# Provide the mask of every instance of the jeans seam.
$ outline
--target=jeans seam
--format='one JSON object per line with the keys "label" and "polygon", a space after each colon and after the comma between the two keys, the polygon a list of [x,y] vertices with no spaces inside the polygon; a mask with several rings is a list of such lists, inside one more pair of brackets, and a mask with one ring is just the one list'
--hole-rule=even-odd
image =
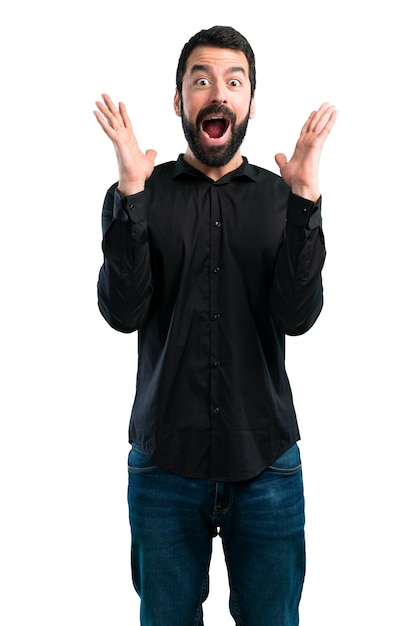
{"label": "jeans seam", "polygon": [[211,554],[210,553],[208,560],[207,568],[205,578],[201,589],[199,603],[194,623],[194,626],[203,626],[203,602],[207,599],[209,592],[209,570],[211,558]]}
{"label": "jeans seam", "polygon": [[269,466],[268,469],[269,470],[276,473],[281,474],[285,476],[290,476],[298,473],[302,469],[302,465],[300,463],[299,465],[293,468],[285,469],[287,468],[280,468],[272,466]]}
{"label": "jeans seam", "polygon": [[145,473],[154,472],[158,470],[158,466],[152,466],[140,468],[139,468],[131,466],[128,466],[128,472],[135,473]]}
{"label": "jeans seam", "polygon": [[233,504],[234,500],[234,487],[231,485],[230,489],[229,500],[226,506],[226,507],[223,508],[219,510],[214,513],[216,515],[220,515],[227,514],[230,510]]}
{"label": "jeans seam", "polygon": [[[229,581],[230,601],[234,608],[234,615],[232,615],[235,622],[236,626],[243,626],[241,619],[239,606],[232,582],[231,575],[229,575]],[[228,555],[224,546],[224,556],[228,571],[230,571]]]}

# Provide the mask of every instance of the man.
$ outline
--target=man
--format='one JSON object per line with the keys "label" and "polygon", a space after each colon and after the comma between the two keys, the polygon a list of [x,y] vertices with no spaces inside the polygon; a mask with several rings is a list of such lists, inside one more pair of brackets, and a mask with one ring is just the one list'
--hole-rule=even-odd
{"label": "man", "polygon": [[255,69],[254,54],[247,40],[231,27],[215,27],[198,33],[184,46],[178,64],[174,109],[182,121],[187,144],[186,152],[175,161],[155,166],[155,150],[140,151],[124,105],[115,106],[107,94],[97,105],[96,118],[116,149],[120,180],[108,190],[103,207],[103,262],[98,281],[99,308],[110,325],[121,332],[139,331],[139,353],[137,389],[130,422],[129,484],[128,495],[132,540],[132,569],[134,585],[141,599],[142,626],[190,626],[203,624],[202,604],[208,593],[208,573],[213,536],[220,532],[230,579],[230,611],[237,625],[249,626],[293,626],[298,624],[298,610],[305,570],[303,486],[298,446],[299,432],[284,363],[284,336],[304,333],[313,325],[322,307],[321,271],[326,253],[321,226],[318,169],[321,148],[336,119],[335,108],[325,103],[308,117],[289,162],[282,153],[275,156],[281,176],[249,164],[239,151],[250,118],[254,115]]}

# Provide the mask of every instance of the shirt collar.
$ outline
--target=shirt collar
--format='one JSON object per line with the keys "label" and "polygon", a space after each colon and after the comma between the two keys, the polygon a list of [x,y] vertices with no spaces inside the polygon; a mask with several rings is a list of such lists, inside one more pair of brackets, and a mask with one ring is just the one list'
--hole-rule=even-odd
{"label": "shirt collar", "polygon": [[[256,168],[252,165],[249,164],[247,158],[243,156],[243,163],[236,169],[230,172],[217,181],[215,182],[218,184],[225,184],[236,178],[246,178],[255,182],[256,180]],[[209,180],[207,176],[189,164],[184,159],[184,154],[180,154],[174,166],[173,179],[182,176],[193,176],[207,180]]]}

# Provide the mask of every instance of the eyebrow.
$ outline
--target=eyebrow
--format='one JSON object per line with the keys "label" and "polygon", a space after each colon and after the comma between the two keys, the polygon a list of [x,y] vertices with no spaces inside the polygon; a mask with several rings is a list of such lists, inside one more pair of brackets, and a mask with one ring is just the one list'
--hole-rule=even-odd
{"label": "eyebrow", "polygon": [[[211,69],[212,68],[208,65],[202,64],[197,64],[193,65],[190,71],[192,75],[193,74],[197,72],[201,72],[210,73]],[[228,68],[227,67],[226,73],[241,73],[245,76],[246,74],[245,69],[241,66],[232,66]]]}

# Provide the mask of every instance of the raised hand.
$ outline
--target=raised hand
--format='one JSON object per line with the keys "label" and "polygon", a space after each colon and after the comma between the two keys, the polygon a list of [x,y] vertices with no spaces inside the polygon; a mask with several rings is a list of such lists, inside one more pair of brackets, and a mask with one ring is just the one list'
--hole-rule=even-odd
{"label": "raised hand", "polygon": [[304,125],[292,156],[289,162],[284,154],[279,153],[274,156],[284,181],[291,187],[293,193],[315,202],[320,196],[318,177],[320,157],[324,143],[330,132],[337,117],[337,112],[334,106],[324,103],[317,111],[313,111]]}
{"label": "raised hand", "polygon": [[119,180],[118,189],[123,196],[137,194],[144,189],[146,180],[152,175],[154,164],[157,152],[151,148],[144,153],[139,149],[124,103],[119,103],[118,109],[107,94],[102,95],[104,104],[99,101],[95,103],[99,111],[94,111],[95,117],[106,134],[113,143],[116,153],[119,171]]}

